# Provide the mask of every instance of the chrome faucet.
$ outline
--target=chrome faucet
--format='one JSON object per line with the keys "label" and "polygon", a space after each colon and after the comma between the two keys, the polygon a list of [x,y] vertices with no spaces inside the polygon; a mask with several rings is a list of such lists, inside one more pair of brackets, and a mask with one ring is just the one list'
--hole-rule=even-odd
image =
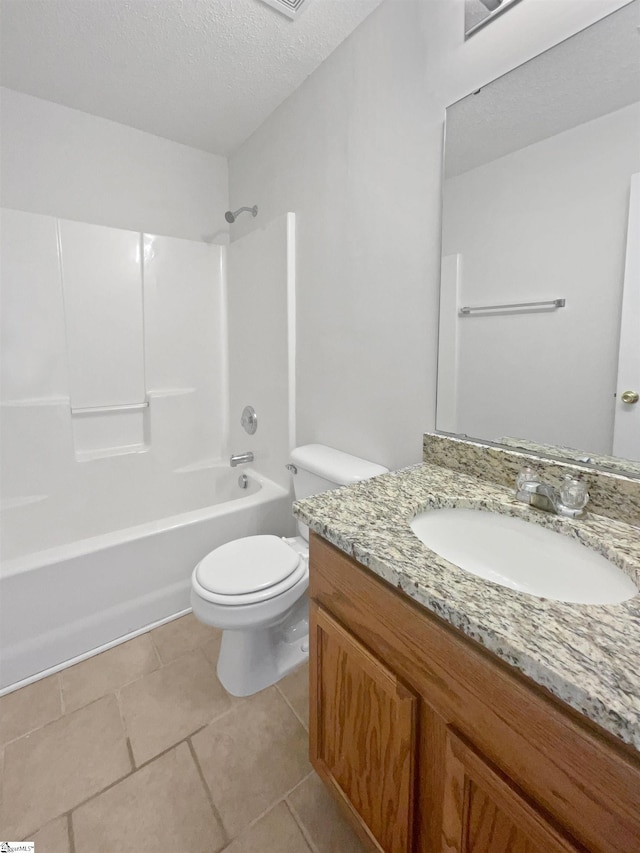
{"label": "chrome faucet", "polygon": [[253,452],[249,451],[243,453],[231,455],[230,459],[230,463],[231,467],[236,467],[237,465],[251,462],[254,460],[254,456]]}
{"label": "chrome faucet", "polygon": [[537,474],[530,468],[524,468],[518,475],[516,482],[516,499],[536,508],[559,515],[572,518],[581,516],[589,499],[586,483],[567,474],[560,489],[540,481]]}

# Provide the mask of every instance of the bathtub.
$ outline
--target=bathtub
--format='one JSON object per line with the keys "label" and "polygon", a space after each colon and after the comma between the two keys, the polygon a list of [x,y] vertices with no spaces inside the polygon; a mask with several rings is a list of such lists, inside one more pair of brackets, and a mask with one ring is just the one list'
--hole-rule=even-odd
{"label": "bathtub", "polygon": [[[70,508],[64,501],[43,495],[22,496],[8,500],[2,508],[3,560],[0,569],[0,695],[143,632],[189,609],[190,576],[194,566],[209,550],[237,537],[261,533],[293,534],[290,492],[250,469],[231,469],[227,466],[209,466],[203,470],[182,469],[166,495],[159,489],[141,500],[139,495],[122,495],[118,505],[101,506],[99,499]],[[101,532],[101,528],[128,517],[136,522],[113,532]],[[158,514],[186,504],[188,510],[157,519]],[[238,476],[247,474],[247,489],[239,488]],[[25,553],[28,542],[36,543],[37,552]],[[157,520],[144,519],[153,511]]]}

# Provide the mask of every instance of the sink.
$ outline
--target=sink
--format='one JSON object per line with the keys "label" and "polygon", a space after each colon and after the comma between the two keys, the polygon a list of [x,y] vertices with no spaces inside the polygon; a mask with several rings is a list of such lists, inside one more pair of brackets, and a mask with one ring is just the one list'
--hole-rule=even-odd
{"label": "sink", "polygon": [[595,604],[616,604],[627,600],[638,594],[638,588],[626,574],[602,555],[565,535],[520,518],[468,508],[441,508],[420,513],[411,522],[412,531],[428,548],[465,571],[503,586],[539,597],[572,603]]}

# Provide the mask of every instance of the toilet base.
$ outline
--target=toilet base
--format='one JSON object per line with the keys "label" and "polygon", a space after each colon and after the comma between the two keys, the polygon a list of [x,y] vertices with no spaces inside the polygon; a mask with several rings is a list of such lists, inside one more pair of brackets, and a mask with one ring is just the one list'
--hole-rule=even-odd
{"label": "toilet base", "polygon": [[236,697],[249,696],[276,683],[308,659],[308,601],[305,595],[285,621],[272,627],[255,630],[224,630],[217,665],[218,678],[227,692]]}

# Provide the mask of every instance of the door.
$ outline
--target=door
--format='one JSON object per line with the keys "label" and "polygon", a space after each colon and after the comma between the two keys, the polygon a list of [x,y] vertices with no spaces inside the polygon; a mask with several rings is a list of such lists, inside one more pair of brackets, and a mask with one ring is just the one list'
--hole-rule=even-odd
{"label": "door", "polygon": [[631,178],[631,186],[621,323],[619,356],[614,428],[613,455],[640,462],[640,172]]}
{"label": "door", "polygon": [[388,853],[408,853],[412,848],[413,828],[414,766],[417,744],[417,697],[377,658],[315,602],[311,602],[310,748],[312,765],[353,818],[361,834],[374,849]]}
{"label": "door", "polygon": [[448,728],[446,741],[445,778],[443,808],[442,853],[578,853],[579,849],[553,826],[548,821],[510,780],[491,765],[460,736]]}

